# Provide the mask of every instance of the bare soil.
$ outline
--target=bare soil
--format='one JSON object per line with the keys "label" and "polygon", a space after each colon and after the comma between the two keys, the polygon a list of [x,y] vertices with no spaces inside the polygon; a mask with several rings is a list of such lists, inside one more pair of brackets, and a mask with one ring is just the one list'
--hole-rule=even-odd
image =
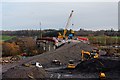
{"label": "bare soil", "polygon": [[[67,65],[69,61],[69,60],[73,60],[77,61],[81,60],[81,50],[90,51],[92,51],[93,48],[96,48],[92,46],[84,43],[66,43],[66,44],[59,48],[54,51],[46,52],[42,54],[28,58],[12,64],[10,65],[11,64],[4,65],[2,69],[3,69],[3,78],[42,78],[49,77],[48,74],[49,74],[46,70],[45,72],[45,68],[53,67],[52,63],[51,65],[52,60],[56,59],[61,61],[62,65]],[[115,60],[111,59],[108,59],[104,57],[105,58],[100,58],[99,60],[95,62],[95,60],[91,60],[78,65],[75,70],[75,74],[76,73],[78,72],[79,75],[79,73],[83,73],[87,74],[85,75],[82,75],[86,77],[86,78],[90,77],[88,74],[90,71],[90,74],[95,73],[97,73],[102,69],[100,68],[104,69],[102,68],[106,69],[104,70],[110,78],[111,77],[117,77],[117,79],[120,75],[120,63],[119,58]],[[26,67],[21,65],[26,63],[30,64],[28,63],[32,63],[34,62],[38,62],[42,64],[43,66],[43,68],[39,68],[34,66],[30,67]],[[104,55],[105,53],[106,52],[102,51],[101,50],[100,55]],[[101,67],[101,63],[100,65],[99,61],[105,66]],[[99,69],[96,69],[96,65],[97,67]],[[88,77],[86,76],[86,75],[88,75]]]}

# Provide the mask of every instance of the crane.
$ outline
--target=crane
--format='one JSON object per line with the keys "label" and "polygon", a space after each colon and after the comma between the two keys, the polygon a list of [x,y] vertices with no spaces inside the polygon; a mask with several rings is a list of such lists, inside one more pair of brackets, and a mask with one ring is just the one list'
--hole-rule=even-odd
{"label": "crane", "polygon": [[61,35],[61,34],[60,32],[58,38],[65,38],[67,32],[67,28],[70,26],[70,22],[74,11],[72,10],[69,17],[67,21],[67,23],[64,30],[63,35]]}

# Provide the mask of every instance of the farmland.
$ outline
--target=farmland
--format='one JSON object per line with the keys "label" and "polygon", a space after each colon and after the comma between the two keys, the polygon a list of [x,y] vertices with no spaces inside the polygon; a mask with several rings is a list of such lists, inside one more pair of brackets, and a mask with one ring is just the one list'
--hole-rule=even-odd
{"label": "farmland", "polygon": [[11,40],[9,39],[15,38],[15,36],[11,36],[3,35],[1,36],[0,37],[2,41],[4,41]]}
{"label": "farmland", "polygon": [[104,44],[104,46],[107,45],[114,45],[119,44],[120,38],[120,36],[85,36],[89,38],[90,42],[94,44],[98,44],[103,46]]}

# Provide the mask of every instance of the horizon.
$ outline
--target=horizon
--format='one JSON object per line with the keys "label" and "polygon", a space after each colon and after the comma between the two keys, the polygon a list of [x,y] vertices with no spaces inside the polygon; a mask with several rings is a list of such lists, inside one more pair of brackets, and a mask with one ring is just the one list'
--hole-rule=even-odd
{"label": "horizon", "polygon": [[[114,28],[109,29],[105,29],[97,30],[85,29],[81,28],[82,30],[89,31],[103,31],[101,30],[105,31],[110,30],[119,31],[119,28],[118,30],[112,29]],[[35,30],[39,31],[40,29],[20,29],[18,30],[0,30],[1,31],[21,31],[24,30],[22,31],[27,30],[29,31],[30,30]],[[44,29],[41,29],[41,30],[45,31],[43,30],[50,30],[48,29],[53,30],[65,30],[63,28],[59,29],[50,28],[46,29],[48,28]],[[73,30],[75,31],[79,31],[81,29],[77,30]],[[69,30],[71,29],[66,29]]]}

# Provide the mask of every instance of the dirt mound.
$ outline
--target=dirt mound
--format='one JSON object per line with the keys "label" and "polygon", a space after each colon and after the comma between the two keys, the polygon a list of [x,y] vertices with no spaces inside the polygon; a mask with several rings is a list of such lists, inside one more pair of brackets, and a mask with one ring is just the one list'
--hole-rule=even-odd
{"label": "dirt mound", "polygon": [[34,67],[28,67],[18,66],[20,67],[16,67],[9,69],[5,74],[4,72],[2,77],[4,78],[2,79],[7,78],[44,78],[45,76],[45,70],[40,68]]}
{"label": "dirt mound", "polygon": [[44,70],[45,69],[39,69],[39,70],[36,68],[31,68],[21,67],[19,66],[23,63],[27,63],[38,62],[42,64],[44,68],[45,67],[46,68],[51,66],[51,61],[55,59],[59,60],[63,63],[61,64],[68,64],[68,61],[72,59],[73,60],[81,60],[81,50],[90,51],[95,47],[93,47],[87,44],[83,43],[66,43],[65,45],[59,48],[54,51],[47,52],[36,56],[31,57],[31,58],[20,61],[17,66],[11,69],[10,69],[3,74],[3,78],[27,78],[29,73],[31,73],[35,78],[40,77],[38,78],[45,77],[45,73],[46,74]]}
{"label": "dirt mound", "polygon": [[38,56],[33,60],[32,61],[36,62],[37,61],[44,65],[46,67],[50,67],[51,64],[50,64],[52,60],[56,59],[61,61],[63,64],[67,64],[69,60],[72,60],[70,59],[75,60],[81,60],[81,50],[91,51],[94,47],[91,46],[87,44],[81,43],[68,43],[70,44],[66,44],[60,48],[54,51],[47,52],[43,54],[39,55],[39,58]]}
{"label": "dirt mound", "polygon": [[77,69],[81,72],[88,72],[86,73],[91,72],[98,72],[102,71],[103,72],[116,71],[120,71],[120,60],[115,60],[105,59],[101,58],[103,59],[93,59],[86,61],[83,62],[77,65],[76,68]]}

